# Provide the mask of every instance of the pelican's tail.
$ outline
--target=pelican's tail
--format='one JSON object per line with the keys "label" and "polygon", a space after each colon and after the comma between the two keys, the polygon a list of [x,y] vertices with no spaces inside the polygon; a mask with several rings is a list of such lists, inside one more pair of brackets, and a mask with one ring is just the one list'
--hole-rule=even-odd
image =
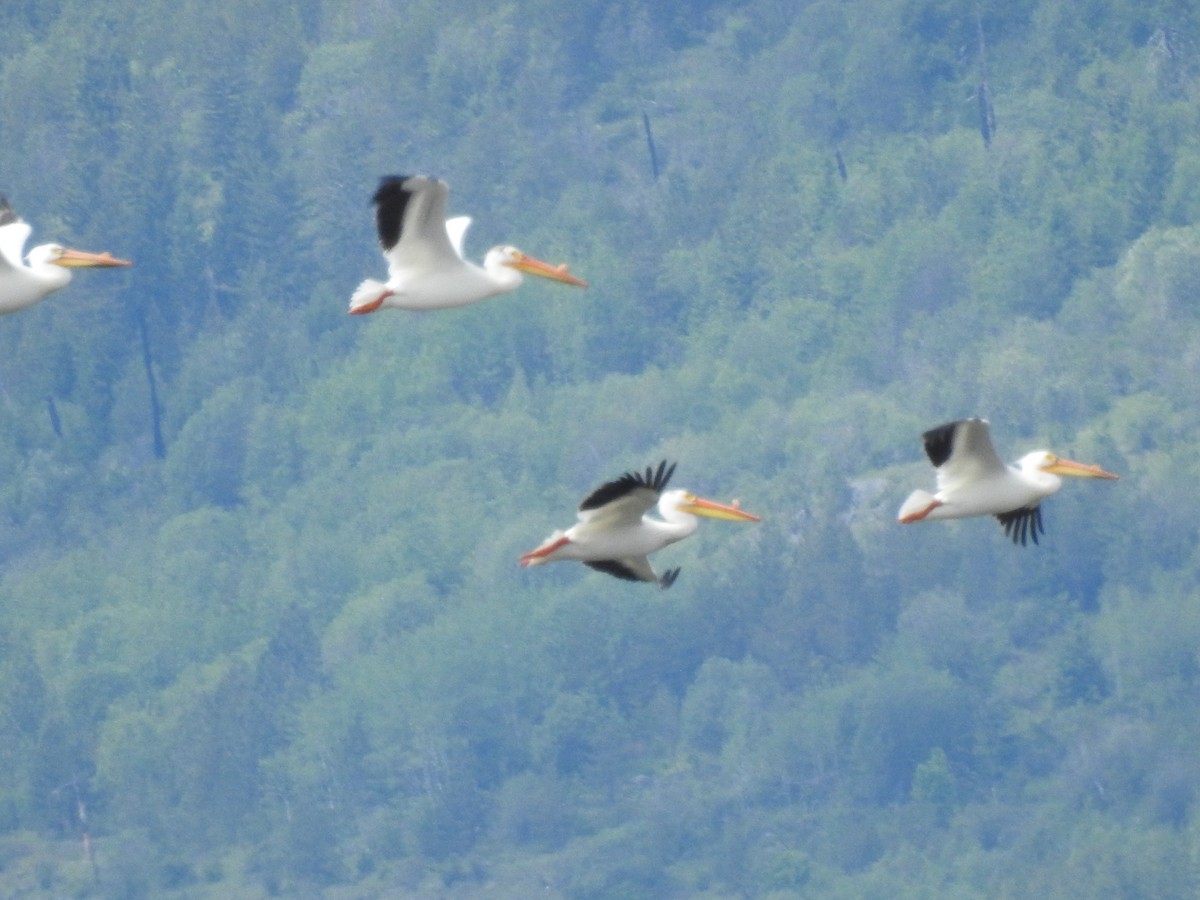
{"label": "pelican's tail", "polygon": [[526,567],[539,565],[552,561],[553,552],[570,542],[563,530],[556,530],[551,536],[538,547],[522,555],[519,561],[520,565]]}
{"label": "pelican's tail", "polygon": [[900,509],[898,515],[898,522],[906,524],[922,520],[934,509],[943,504],[936,497],[926,491],[918,489],[909,496]]}
{"label": "pelican's tail", "polygon": [[386,298],[392,295],[392,291],[384,284],[371,278],[362,282],[352,295],[348,310],[349,314],[363,314],[373,312],[380,308]]}

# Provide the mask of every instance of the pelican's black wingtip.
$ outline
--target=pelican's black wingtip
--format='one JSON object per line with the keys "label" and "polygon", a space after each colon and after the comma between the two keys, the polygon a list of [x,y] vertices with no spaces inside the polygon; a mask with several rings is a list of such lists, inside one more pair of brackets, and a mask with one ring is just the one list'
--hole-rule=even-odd
{"label": "pelican's black wingtip", "polygon": [[647,485],[655,490],[660,492],[664,490],[669,482],[676,468],[676,463],[673,462],[669,464],[667,460],[663,459],[656,470],[651,477],[651,468],[647,468],[646,477]]}
{"label": "pelican's black wingtip", "polygon": [[0,226],[3,226],[16,223],[21,220],[11,206],[6,196],[0,194]]}
{"label": "pelican's black wingtip", "polygon": [[961,420],[957,420],[939,425],[926,431],[921,435],[927,456],[934,467],[938,468],[944,464],[952,454],[955,431],[960,424]]}
{"label": "pelican's black wingtip", "polygon": [[1040,505],[1031,508],[1025,507],[1005,513],[997,514],[996,518],[1003,525],[1006,536],[1010,537],[1014,544],[1027,547],[1027,541],[1031,538],[1035,546],[1039,544],[1039,534],[1045,534]]}
{"label": "pelican's black wingtip", "polygon": [[675,469],[675,463],[669,463],[664,458],[657,467],[648,466],[644,472],[630,471],[613,480],[602,485],[590,494],[579,507],[581,511],[598,508],[640,488],[646,488],[661,494],[670,480]]}
{"label": "pelican's black wingtip", "polygon": [[404,185],[413,175],[385,175],[380,178],[377,188],[371,199],[371,204],[378,204],[396,193],[405,191]]}
{"label": "pelican's black wingtip", "polygon": [[391,175],[381,178],[380,183],[372,198],[376,211],[376,221],[379,243],[385,252],[390,251],[399,242],[403,228],[405,212],[414,192],[405,186],[412,176]]}
{"label": "pelican's black wingtip", "polygon": [[622,580],[640,582],[649,580],[627,565],[624,561],[617,559],[610,559],[606,560],[583,560],[584,565],[601,572]]}

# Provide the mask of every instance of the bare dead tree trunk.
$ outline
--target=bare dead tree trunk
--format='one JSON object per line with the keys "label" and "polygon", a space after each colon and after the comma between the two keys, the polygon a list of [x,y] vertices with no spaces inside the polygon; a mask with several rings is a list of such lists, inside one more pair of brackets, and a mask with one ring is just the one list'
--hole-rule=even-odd
{"label": "bare dead tree trunk", "polygon": [[142,348],[143,362],[149,388],[150,406],[155,456],[159,459],[165,458],[165,443],[162,435],[161,424],[161,411],[159,403],[155,376],[154,375],[148,333],[144,317],[140,314],[138,319]]}
{"label": "bare dead tree trunk", "polygon": [[990,144],[996,129],[995,117],[991,94],[985,37],[982,22],[982,14],[977,12],[977,34],[981,76],[980,82],[977,89],[977,98],[980,120],[980,131],[985,147],[990,149]]}
{"label": "bare dead tree trunk", "polygon": [[63,435],[62,433],[61,422],[53,396],[48,395],[46,399],[47,405],[47,409],[51,425],[56,437],[61,439]]}
{"label": "bare dead tree trunk", "polygon": [[659,176],[659,168],[655,144],[652,133],[650,121],[647,113],[643,112],[643,123],[650,159],[653,179],[657,181]]}

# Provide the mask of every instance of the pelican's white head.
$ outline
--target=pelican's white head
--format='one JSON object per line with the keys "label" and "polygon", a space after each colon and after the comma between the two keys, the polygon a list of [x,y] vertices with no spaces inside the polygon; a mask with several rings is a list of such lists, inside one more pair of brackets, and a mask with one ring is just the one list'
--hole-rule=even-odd
{"label": "pelican's white head", "polygon": [[[529,256],[512,245],[501,245],[491,249],[485,257],[484,268],[489,271],[496,272],[506,268],[580,287],[587,287],[587,283],[570,274],[565,263],[554,266]],[[517,284],[521,280],[518,275]]]}
{"label": "pelican's white head", "polygon": [[25,255],[29,268],[28,277],[36,281],[39,297],[65,287],[71,280],[71,272],[55,265],[64,248],[56,244],[43,244],[33,248]]}
{"label": "pelican's white head", "polygon": [[686,489],[675,489],[662,493],[658,503],[658,512],[667,521],[680,520],[680,513],[690,516],[700,516],[731,521],[760,521],[761,517],[742,511],[737,500],[731,506],[699,497]]}
{"label": "pelican's white head", "polygon": [[1105,471],[1098,466],[1079,463],[1059,456],[1048,450],[1035,450],[1017,460],[1016,467],[1034,483],[1040,485],[1046,496],[1057,492],[1062,484],[1061,476],[1113,479],[1118,479],[1117,475]]}
{"label": "pelican's white head", "polygon": [[1059,456],[1048,450],[1037,450],[1024,455],[1016,464],[1018,468],[1027,473],[1042,472],[1060,476],[1066,476],[1111,479],[1119,479],[1117,475],[1108,472],[1095,465],[1084,464]]}
{"label": "pelican's white head", "polygon": [[1057,459],[1056,455],[1047,450],[1035,450],[1026,454],[1016,461],[1015,466],[1023,472],[1032,473],[1043,471],[1049,466],[1053,465]]}

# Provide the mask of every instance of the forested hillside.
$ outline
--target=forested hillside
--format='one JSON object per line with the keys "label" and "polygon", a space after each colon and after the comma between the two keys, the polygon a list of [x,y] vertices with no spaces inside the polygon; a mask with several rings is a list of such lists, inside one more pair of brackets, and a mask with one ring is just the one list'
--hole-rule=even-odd
{"label": "forested hillside", "polygon": [[[68,288],[0,324],[0,895],[17,897],[1094,898],[1200,896],[1200,511],[1200,8],[1186,2],[854,0],[635,3],[163,0],[6,0],[0,7],[0,186],[35,236],[132,258],[132,269],[81,273]],[[587,292],[537,284],[463,310],[346,316],[357,282],[384,274],[368,199],[386,173],[431,173],[451,183],[450,213],[473,215],[467,255],[510,241],[589,280]],[[679,462],[674,483],[762,514],[759,525],[711,523],[655,559],[683,572],[668,592],[571,565],[516,565],[601,481],[665,459]],[[1072,482],[1044,505],[1047,532],[1039,547],[1016,547],[991,519],[898,526],[895,512],[910,490],[934,485],[920,433],[969,414],[988,417],[1002,456],[1045,446],[1120,474],[1120,482]]]}

